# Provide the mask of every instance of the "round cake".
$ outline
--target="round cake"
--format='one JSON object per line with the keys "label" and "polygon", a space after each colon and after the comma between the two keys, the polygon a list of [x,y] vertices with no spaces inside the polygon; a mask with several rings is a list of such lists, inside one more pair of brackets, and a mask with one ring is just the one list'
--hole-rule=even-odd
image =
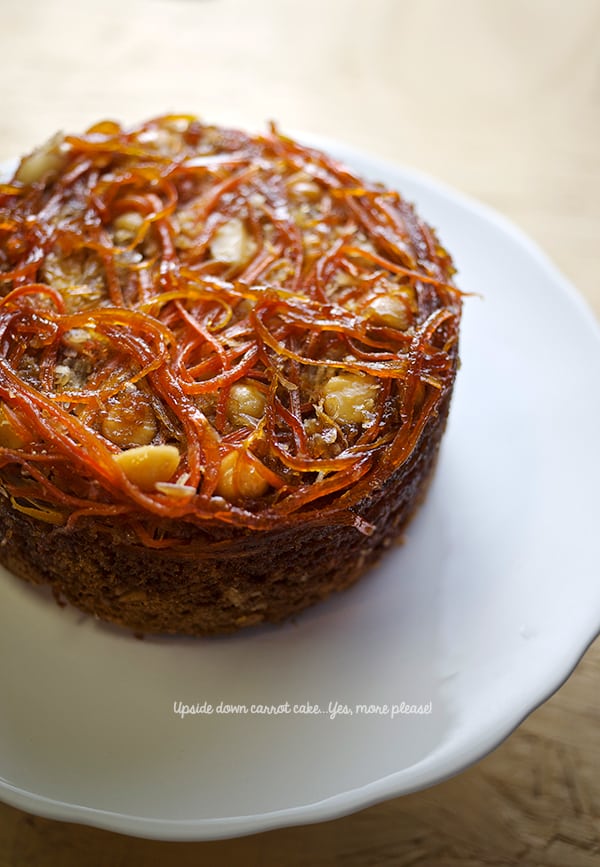
{"label": "round cake", "polygon": [[169,115],[129,128],[105,120],[81,135],[60,135],[22,159],[12,178],[0,186],[0,562],[23,579],[51,586],[55,595],[96,616],[143,633],[215,634],[286,618],[356,581],[403,529],[423,495],[433,469],[446,422],[457,367],[461,295],[452,282],[453,264],[437,237],[398,193],[355,175],[347,166],[270,128],[263,136],[206,124],[191,116]]}

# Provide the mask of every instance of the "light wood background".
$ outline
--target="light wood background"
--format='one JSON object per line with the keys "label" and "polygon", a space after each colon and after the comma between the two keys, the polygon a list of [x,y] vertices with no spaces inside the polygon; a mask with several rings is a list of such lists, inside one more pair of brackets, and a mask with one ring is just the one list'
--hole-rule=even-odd
{"label": "light wood background", "polygon": [[[108,0],[95,3],[55,0],[0,0],[0,160],[23,153],[58,129],[79,130],[103,116],[132,121],[169,110],[192,111],[211,121],[258,128],[271,117],[284,128],[325,134],[431,174],[499,209],[534,238],[600,314],[599,254],[600,238],[600,4],[597,0],[225,0]],[[391,801],[336,821],[213,843],[158,843],[41,819],[0,804],[0,867],[178,865],[383,865],[433,867],[492,865],[595,867],[600,863],[600,644],[594,645],[564,687],[489,757],[458,777],[425,792]]]}

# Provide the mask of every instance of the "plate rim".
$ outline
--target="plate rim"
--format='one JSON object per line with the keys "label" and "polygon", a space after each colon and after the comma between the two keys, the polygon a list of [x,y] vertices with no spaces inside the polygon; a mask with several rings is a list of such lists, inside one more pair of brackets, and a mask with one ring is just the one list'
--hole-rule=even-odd
{"label": "plate rim", "polygon": [[48,798],[14,786],[0,778],[1,800],[10,806],[53,820],[84,825],[143,839],[177,842],[198,842],[231,839],[274,830],[335,820],[392,799],[412,794],[442,783],[463,772],[488,756],[519,728],[526,719],[549,699],[566,683],[581,660],[600,635],[599,627],[590,639],[565,665],[558,682],[549,691],[542,689],[533,706],[525,710],[502,731],[491,736],[470,756],[450,767],[442,774],[434,773],[413,784],[396,791],[391,781],[420,764],[391,774],[369,783],[313,803],[262,813],[215,819],[160,819],[98,809]]}

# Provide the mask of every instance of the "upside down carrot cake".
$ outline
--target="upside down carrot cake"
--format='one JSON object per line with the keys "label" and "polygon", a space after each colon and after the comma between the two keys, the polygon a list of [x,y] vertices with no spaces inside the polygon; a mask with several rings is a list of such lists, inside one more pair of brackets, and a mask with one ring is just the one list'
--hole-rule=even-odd
{"label": "upside down carrot cake", "polygon": [[162,116],[129,129],[105,120],[81,135],[60,135],[21,160],[12,178],[0,186],[0,563],[29,582],[51,585],[55,595],[98,617],[142,632],[204,634],[227,632],[265,621],[279,621],[353,583],[401,531],[424,493],[445,427],[457,365],[461,295],[452,282],[453,264],[435,234],[398,193],[363,179],[327,155],[282,135],[274,126],[261,136],[204,124],[193,116]]}

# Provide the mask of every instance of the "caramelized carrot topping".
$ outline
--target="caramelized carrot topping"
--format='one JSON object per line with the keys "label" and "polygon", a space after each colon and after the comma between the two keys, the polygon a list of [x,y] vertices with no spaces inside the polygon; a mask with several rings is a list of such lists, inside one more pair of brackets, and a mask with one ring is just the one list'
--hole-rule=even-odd
{"label": "caramelized carrot topping", "polygon": [[[449,255],[400,194],[361,178],[330,157],[281,135],[274,125],[262,136],[205,125],[193,117],[170,115],[129,128],[105,120],[82,135],[60,136],[22,161],[13,178],[0,185],[0,408],[4,435],[0,442],[2,485],[18,509],[51,523],[71,525],[86,516],[126,522],[141,544],[162,549],[176,544],[161,527],[161,519],[261,529],[312,520],[352,524],[365,533],[372,529],[351,511],[372,486],[408,459],[454,376],[462,294],[452,284],[454,269]],[[135,446],[174,446],[181,455],[175,476],[154,487],[137,485],[114,457]],[[224,498],[223,466],[233,466],[232,449],[239,453],[236,474],[247,466],[261,486],[236,478],[236,498]],[[134,435],[143,429],[145,440],[137,445]]]}

